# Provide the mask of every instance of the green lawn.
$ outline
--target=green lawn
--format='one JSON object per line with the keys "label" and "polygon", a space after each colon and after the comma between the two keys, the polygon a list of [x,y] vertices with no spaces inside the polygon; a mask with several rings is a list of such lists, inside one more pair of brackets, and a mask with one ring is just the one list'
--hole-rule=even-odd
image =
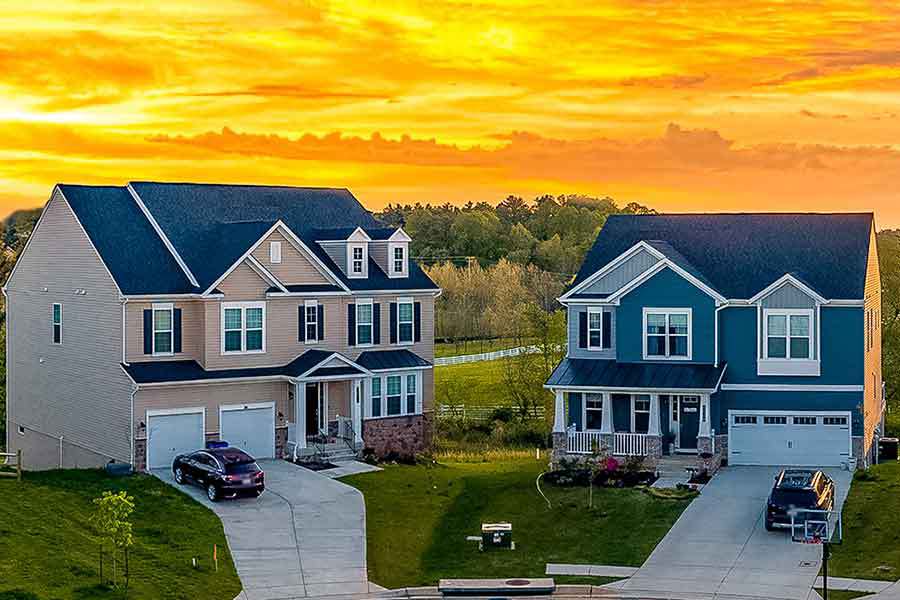
{"label": "green lawn", "polygon": [[[135,499],[136,509],[133,515],[135,544],[130,553],[131,582],[127,597],[131,599],[231,599],[240,591],[241,586],[228,551],[221,523],[213,513],[184,494],[150,476],[110,478],[101,471],[75,470],[28,473],[20,485],[13,479],[0,478],[0,600],[76,600],[100,598],[125,598],[124,593],[98,587],[99,545],[89,522],[94,507],[91,501],[105,490],[127,490]],[[212,561],[212,544],[218,544],[219,572],[214,572]],[[191,557],[197,557],[201,566],[197,571],[191,567]],[[110,563],[105,561],[104,574],[109,573]]]}
{"label": "green lawn", "polygon": [[829,575],[868,579],[895,580],[900,578],[900,513],[897,509],[900,492],[900,463],[875,465],[870,468],[871,481],[857,474],[842,512],[843,526],[843,544],[835,546],[829,566]]}
{"label": "green lawn", "polygon": [[[455,463],[433,466],[389,466],[383,471],[343,479],[364,492],[367,510],[368,560],[370,579],[389,588],[433,584],[442,577],[480,577],[543,576],[547,562],[560,562],[639,566],[689,503],[684,500],[659,500],[637,490],[595,489],[594,509],[587,509],[588,489],[543,487],[553,506],[549,509],[535,488],[535,478],[547,466],[544,461],[520,460],[496,463]],[[517,550],[478,552],[477,543],[465,541],[466,535],[478,535],[481,522],[510,521]]]}
{"label": "green lawn", "polygon": [[[869,593],[863,592],[829,590],[828,595],[828,600],[852,600],[870,595]],[[816,588],[817,593],[822,595],[823,591],[821,588]]]}
{"label": "green lawn", "polygon": [[502,360],[486,361],[456,365],[435,367],[435,397],[438,403],[457,405],[463,404],[467,406],[502,405],[511,403],[506,388],[503,383],[504,371],[504,364]]}
{"label": "green lawn", "polygon": [[435,357],[444,357],[484,353],[516,347],[523,344],[519,340],[508,338],[500,338],[496,339],[491,339],[462,341],[457,343],[435,343]]}

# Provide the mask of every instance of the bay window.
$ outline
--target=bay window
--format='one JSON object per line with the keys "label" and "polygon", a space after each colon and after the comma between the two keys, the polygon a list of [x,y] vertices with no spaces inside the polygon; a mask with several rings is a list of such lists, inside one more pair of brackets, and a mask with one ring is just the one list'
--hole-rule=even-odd
{"label": "bay window", "polygon": [[387,416],[393,416],[400,415],[402,411],[402,398],[401,385],[402,379],[400,375],[394,375],[386,377],[386,384]]}
{"label": "bay window", "polygon": [[421,414],[422,399],[419,372],[401,372],[386,374],[377,374],[369,380],[369,400],[366,413],[366,419],[403,416]]}

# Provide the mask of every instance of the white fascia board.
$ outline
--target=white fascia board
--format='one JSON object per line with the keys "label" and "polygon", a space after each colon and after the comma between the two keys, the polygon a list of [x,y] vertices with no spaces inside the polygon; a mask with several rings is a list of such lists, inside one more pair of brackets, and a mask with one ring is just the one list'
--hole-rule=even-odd
{"label": "white fascia board", "polygon": [[640,251],[644,250],[648,252],[659,260],[665,259],[664,255],[644,241],[640,241],[587,278],[581,283],[564,294],[559,298],[560,302],[567,299],[572,295],[579,293],[583,288],[587,287]]}
{"label": "white fascia board", "polygon": [[167,248],[190,282],[194,287],[199,287],[199,283],[189,268],[163,230],[129,182],[126,188],[136,203]]}
{"label": "white fascia board", "polygon": [[298,251],[306,255],[321,274],[332,281],[348,292],[350,290],[338,279],[333,274],[303,242],[280,220],[275,223],[242,255],[217,279],[203,293],[204,297],[209,294],[268,238],[275,230],[280,230]]}
{"label": "white fascia board", "polygon": [[278,278],[267,269],[251,254],[246,259],[249,265],[272,284],[279,288],[282,292],[287,293],[287,289]]}
{"label": "white fascia board", "polygon": [[388,238],[387,242],[404,242],[408,243],[412,241],[412,238],[404,231],[402,227],[398,227],[396,231]]}
{"label": "white fascia board", "polygon": [[[297,377],[297,379],[302,379],[306,378],[314,371],[322,367],[322,365],[326,364],[333,359],[336,359],[352,367],[360,370],[363,375],[371,375],[372,372],[339,353],[334,352]],[[351,377],[354,375],[342,375],[341,378],[346,378]]]}
{"label": "white fascia board", "polygon": [[267,376],[257,376],[226,378],[214,378],[194,380],[189,380],[142,383],[136,385],[141,389],[147,388],[200,385],[210,385],[235,384],[253,382],[278,381],[292,381],[292,378],[284,375],[269,375]]}
{"label": "white fascia board", "polygon": [[347,296],[352,295],[348,292],[341,291],[333,292],[295,292],[287,291],[285,292],[267,292],[265,297],[312,297],[335,296]]}
{"label": "white fascia board", "polygon": [[756,303],[773,293],[785,285],[792,284],[818,303],[826,303],[826,299],[808,286],[794,277],[789,273],[787,273],[749,299],[749,303]]}

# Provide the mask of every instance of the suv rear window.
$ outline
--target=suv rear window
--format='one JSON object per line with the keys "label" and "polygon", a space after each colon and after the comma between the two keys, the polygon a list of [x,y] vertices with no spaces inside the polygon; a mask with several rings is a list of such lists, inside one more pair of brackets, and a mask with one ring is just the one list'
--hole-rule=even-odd
{"label": "suv rear window", "polygon": [[238,474],[255,472],[259,470],[258,467],[254,461],[251,460],[247,462],[235,462],[226,464],[225,471],[228,474]]}

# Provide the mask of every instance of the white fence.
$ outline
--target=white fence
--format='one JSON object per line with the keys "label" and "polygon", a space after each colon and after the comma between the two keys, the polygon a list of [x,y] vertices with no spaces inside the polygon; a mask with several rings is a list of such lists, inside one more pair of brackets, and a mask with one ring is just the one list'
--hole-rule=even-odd
{"label": "white fence", "polygon": [[[441,404],[437,406],[436,415],[437,419],[448,418],[460,418],[475,421],[489,421],[494,413],[496,409],[507,409],[512,410],[515,415],[518,411],[518,407],[507,405],[470,406],[462,405],[451,405]],[[534,418],[543,418],[545,413],[544,406],[536,406],[528,410],[528,416]]]}
{"label": "white fence", "polygon": [[523,346],[490,352],[457,356],[445,357],[436,358],[434,362],[435,366],[443,366],[494,360],[526,353],[534,353],[542,351],[538,346]]}
{"label": "white fence", "polygon": [[[647,456],[648,450],[647,435],[636,433],[614,433],[613,438],[613,449],[612,454],[622,456]],[[569,431],[567,449],[569,453],[586,454],[592,453],[595,448],[601,449],[601,433],[594,431]]]}

